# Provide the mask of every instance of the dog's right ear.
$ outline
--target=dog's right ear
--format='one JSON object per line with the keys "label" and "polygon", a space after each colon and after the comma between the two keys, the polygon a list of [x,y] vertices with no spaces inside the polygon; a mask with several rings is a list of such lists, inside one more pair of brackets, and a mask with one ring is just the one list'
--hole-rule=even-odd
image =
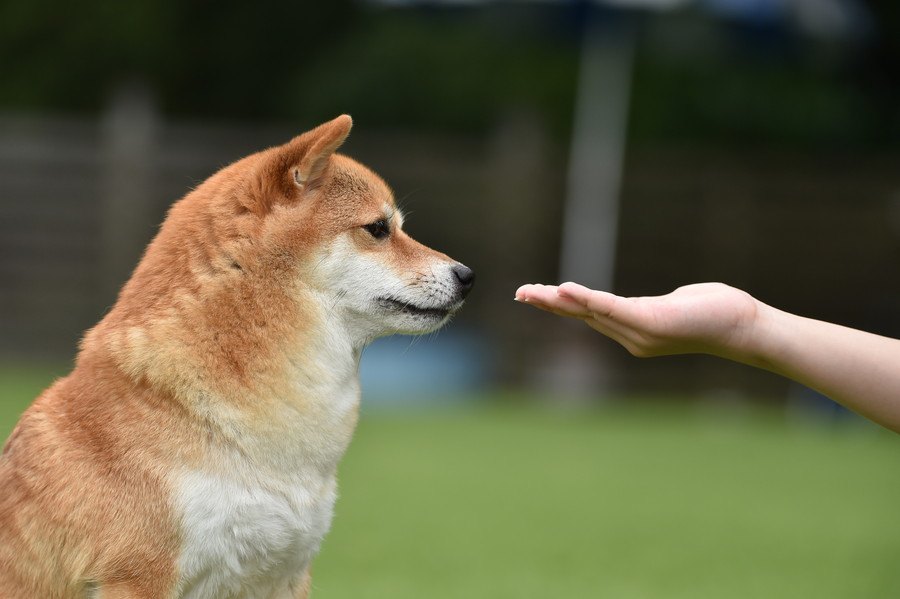
{"label": "dog's right ear", "polygon": [[353,122],[349,115],[344,114],[296,137],[286,144],[269,150],[268,155],[256,172],[255,185],[248,202],[241,201],[246,208],[258,214],[265,214],[274,204],[290,202],[304,192],[315,189],[324,179],[332,156],[348,137]]}

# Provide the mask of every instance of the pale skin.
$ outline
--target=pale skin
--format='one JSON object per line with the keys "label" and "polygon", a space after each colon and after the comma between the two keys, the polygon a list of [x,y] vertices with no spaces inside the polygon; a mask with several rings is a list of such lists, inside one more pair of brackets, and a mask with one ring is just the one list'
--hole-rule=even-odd
{"label": "pale skin", "polygon": [[664,296],[628,298],[590,289],[575,283],[564,283],[560,286],[532,284],[524,285],[517,290],[515,300],[559,315],[578,319],[622,345],[633,355],[643,357],[691,353],[710,354],[768,370],[795,380],[818,391],[889,429],[900,433],[900,340],[894,339],[787,313],[767,305],[741,290],[719,283],[706,283],[684,286]]}

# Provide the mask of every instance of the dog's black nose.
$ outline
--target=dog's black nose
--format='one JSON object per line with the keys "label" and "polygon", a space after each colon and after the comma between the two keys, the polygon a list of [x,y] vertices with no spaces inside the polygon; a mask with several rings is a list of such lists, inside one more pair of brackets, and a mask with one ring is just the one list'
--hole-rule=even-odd
{"label": "dog's black nose", "polygon": [[452,268],[452,271],[459,284],[459,290],[463,297],[465,297],[474,285],[475,274],[473,270],[460,263],[456,263]]}

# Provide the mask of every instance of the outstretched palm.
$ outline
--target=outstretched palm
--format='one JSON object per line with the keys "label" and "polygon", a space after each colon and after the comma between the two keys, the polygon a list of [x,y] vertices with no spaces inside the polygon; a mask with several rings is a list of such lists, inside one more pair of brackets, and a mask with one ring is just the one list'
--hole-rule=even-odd
{"label": "outstretched palm", "polygon": [[515,299],[556,314],[584,320],[588,325],[618,342],[634,355],[643,357],[682,353],[709,353],[719,355],[728,355],[743,349],[747,342],[747,336],[756,318],[757,302],[749,295],[735,288],[719,283],[690,284],[664,296],[627,298],[600,291],[595,291],[574,283],[565,283],[559,286],[527,285],[520,287]]}

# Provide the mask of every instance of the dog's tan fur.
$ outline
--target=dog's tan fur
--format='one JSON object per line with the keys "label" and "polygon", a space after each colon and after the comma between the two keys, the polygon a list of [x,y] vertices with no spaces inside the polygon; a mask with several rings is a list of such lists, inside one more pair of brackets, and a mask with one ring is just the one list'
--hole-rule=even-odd
{"label": "dog's tan fur", "polygon": [[[218,172],[175,205],[109,314],[84,337],[74,370],[43,393],[25,413],[4,448],[0,466],[0,596],[12,599],[95,597],[149,598],[178,597],[187,592],[179,564],[185,543],[184,516],[179,513],[179,472],[203,471],[205,476],[228,476],[238,463],[242,483],[267,485],[267,476],[279,477],[295,458],[328,475],[345,449],[356,423],[356,405],[338,412],[318,393],[317,381],[332,376],[318,354],[329,346],[330,315],[319,291],[327,283],[318,269],[325,251],[339,237],[361,255],[408,279],[451,259],[415,242],[400,229],[400,218],[394,218],[388,240],[377,240],[362,227],[395,208],[391,192],[380,178],[351,159],[333,153],[348,135],[352,121],[345,115],[277,147],[249,156]],[[289,592],[305,598],[308,587],[308,564],[290,581]],[[234,593],[233,597],[288,596]]]}

